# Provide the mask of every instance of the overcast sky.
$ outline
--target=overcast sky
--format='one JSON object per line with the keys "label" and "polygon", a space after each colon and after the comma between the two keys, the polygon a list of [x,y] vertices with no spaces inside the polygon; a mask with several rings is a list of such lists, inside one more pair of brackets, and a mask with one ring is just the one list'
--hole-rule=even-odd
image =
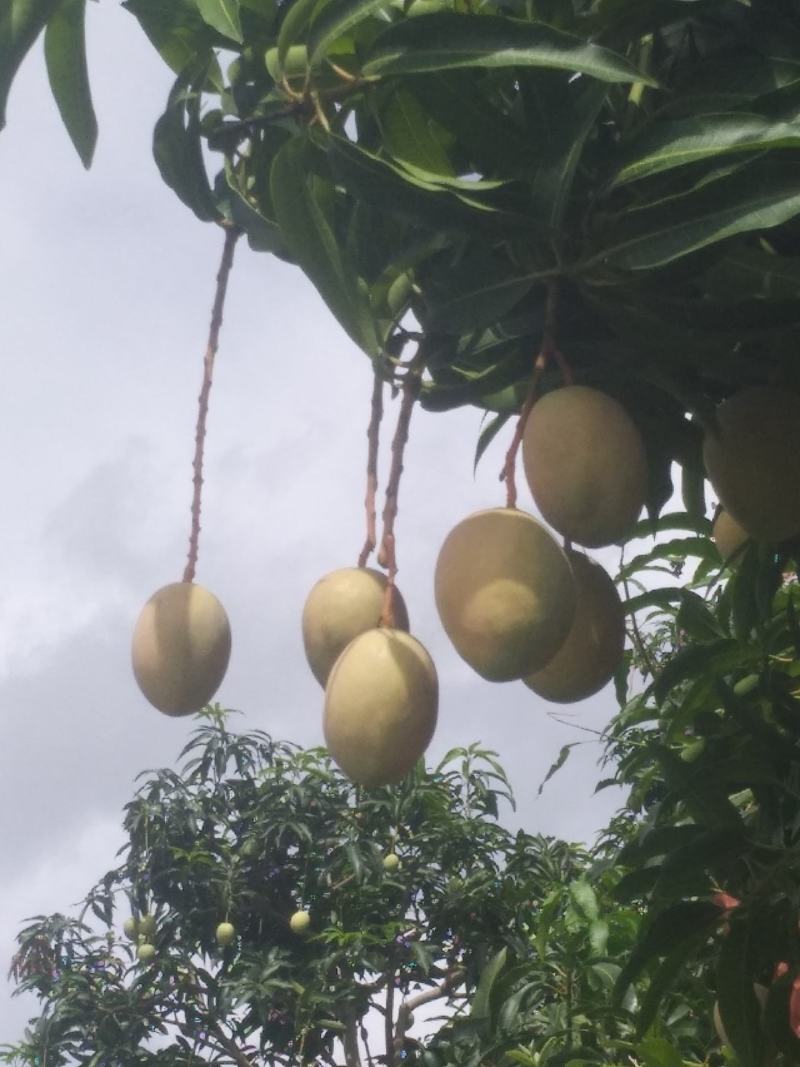
{"label": "overcast sky", "polygon": [[[187,540],[196,400],[222,234],[200,222],[162,184],[149,150],[152,131],[172,79],[130,16],[116,5],[89,5],[89,61],[101,135],[95,165],[86,175],[63,130],[48,91],[40,47],[28,58],[13,90],[0,146],[2,361],[0,473],[3,507],[0,529],[0,710],[5,722],[0,761],[0,975],[4,975],[20,920],[35,913],[68,910],[115,860],[121,814],[139,770],[173,763],[194,722],[168,719],[149,707],[135,686],[129,664],[131,630],[142,604],[160,585],[181,578]],[[215,591],[228,610],[234,635],[231,665],[218,699],[247,713],[240,725],[306,744],[321,744],[321,692],[305,664],[300,634],[301,607],[312,582],[333,568],[354,564],[362,541],[365,444],[371,382],[369,362],[348,340],[297,268],[247,249],[241,241],[233,273],[211,401],[198,581]],[[480,741],[500,752],[520,803],[509,825],[586,841],[604,823],[620,799],[607,792],[594,797],[599,747],[583,745],[538,799],[536,788],[563,744],[588,736],[547,716],[550,708],[520,683],[501,686],[483,682],[460,661],[441,631],[433,604],[432,577],[437,551],[448,530],[468,512],[505,502],[497,477],[506,441],[496,442],[473,479],[472,458],[481,415],[469,408],[446,416],[415,412],[401,493],[398,529],[399,584],[409,606],[413,631],[437,661],[441,685],[439,729],[429,752],[433,761],[453,745]],[[0,976],[0,1044],[17,1038],[36,1005],[28,998],[12,1000]],[[599,729],[615,710],[610,692],[565,711],[577,725]],[[396,416],[396,404],[387,411],[386,444]],[[532,507],[526,487],[520,486],[520,506]]]}

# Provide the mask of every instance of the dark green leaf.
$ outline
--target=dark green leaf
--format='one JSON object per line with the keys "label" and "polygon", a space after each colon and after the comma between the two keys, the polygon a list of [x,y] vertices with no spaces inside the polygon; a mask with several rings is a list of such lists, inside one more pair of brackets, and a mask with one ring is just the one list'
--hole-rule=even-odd
{"label": "dark green leaf", "polygon": [[63,121],[84,166],[88,168],[91,164],[97,139],[97,123],[91,99],[85,49],[85,22],[86,0],[64,0],[47,24],[45,35],[45,54],[50,85]]}
{"label": "dark green leaf", "polygon": [[500,413],[491,418],[482,429],[477,442],[473,467],[473,473],[475,473],[477,466],[485,451],[491,442],[510,418],[510,413]]}
{"label": "dark green leaf", "polygon": [[673,168],[726,153],[771,148],[800,148],[800,129],[796,122],[772,122],[758,115],[737,112],[733,114],[719,114],[699,115],[677,121],[658,123],[623,154],[625,159],[614,180],[617,185],[636,180]]}
{"label": "dark green leaf", "polygon": [[495,15],[456,15],[447,11],[398,22],[377,38],[363,68],[364,75],[407,74],[467,67],[499,68],[532,66],[582,73],[607,82],[654,82],[623,57],[607,49],[540,23],[531,23]]}
{"label": "dark green leaf", "polygon": [[197,63],[202,59],[210,59],[212,46],[225,41],[200,17],[195,0],[171,0],[168,5],[161,0],[124,0],[122,5],[136,17],[145,33],[162,58],[177,75],[191,63]]}
{"label": "dark green leaf", "polygon": [[311,68],[317,67],[323,58],[328,47],[359,23],[389,4],[389,0],[327,0],[318,10],[311,23],[308,45]]}
{"label": "dark green leaf", "polygon": [[755,965],[750,926],[746,920],[732,922],[729,931],[722,944],[717,970],[717,982],[719,1009],[724,1028],[742,1067],[760,1067],[763,1061],[763,1037],[760,1025],[760,1008],[753,991]]}
{"label": "dark green leaf", "polygon": [[287,142],[278,152],[273,163],[271,177],[271,193],[281,233],[292,256],[313,282],[344,330],[369,355],[377,354],[378,344],[366,291],[336,234],[334,215],[335,195],[333,184],[317,171],[314,147],[304,139],[297,138]]}
{"label": "dark green leaf", "polygon": [[188,68],[183,74],[179,75],[170,94],[166,110],[156,124],[153,137],[153,153],[163,180],[202,221],[215,221],[221,217],[208,181],[201,146],[200,105],[200,92],[192,86],[195,80],[204,81],[204,71],[194,79],[195,69]]}
{"label": "dark green leaf", "polygon": [[596,258],[614,266],[634,271],[653,269],[736,235],[775,227],[800,213],[800,163],[770,164],[764,167],[750,167],[689,193],[630,212],[624,219],[616,220],[602,253]]}
{"label": "dark green leaf", "polygon": [[485,967],[481,974],[477,989],[473,998],[470,1016],[476,1020],[484,1020],[489,1018],[492,989],[499,976],[505,967],[508,950],[504,947],[495,954]]}
{"label": "dark green leaf", "polygon": [[415,165],[428,173],[455,176],[455,172],[443,144],[443,131],[441,127],[434,127],[432,120],[416,95],[403,86],[391,94],[381,111],[380,119],[384,142],[390,154],[399,161]]}
{"label": "dark green leaf", "polygon": [[24,57],[59,5],[62,0],[4,0],[0,10],[0,130],[5,126],[7,97],[13,80]]}

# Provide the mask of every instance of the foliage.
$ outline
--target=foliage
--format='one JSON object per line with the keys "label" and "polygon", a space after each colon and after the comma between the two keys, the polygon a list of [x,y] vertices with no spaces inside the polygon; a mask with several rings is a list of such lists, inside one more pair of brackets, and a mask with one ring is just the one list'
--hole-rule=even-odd
{"label": "foliage", "polygon": [[[23,1041],[0,1056],[9,1063],[147,1064],[335,1062],[340,1040],[349,1066],[370,1053],[364,1042],[366,1016],[387,1020],[382,1061],[471,1062],[491,1048],[540,1048],[551,1055],[585,1041],[600,1051],[605,1037],[623,1040],[632,1034],[630,1007],[615,1011],[608,996],[639,925],[638,909],[612,904],[615,871],[574,846],[504,829],[497,821],[498,800],[511,798],[505,777],[492,754],[475,747],[453,751],[430,774],[419,768],[403,785],[359,794],[332,766],[324,754],[274,742],[263,733],[231,734],[223,714],[211,711],[189,741],[181,770],[150,772],[126,810],[124,859],[89,892],[79,918],[37,916],[22,930],[13,968],[21,989],[36,992],[44,1007]],[[135,961],[136,946],[117,929],[126,913],[156,917],[155,960],[147,965]],[[410,1011],[436,998],[447,1002],[450,1016],[428,1047],[411,1035]],[[312,935],[302,939],[289,930],[288,919],[301,906],[312,914]],[[233,922],[238,936],[231,947],[218,948],[213,932],[222,918]],[[402,857],[399,870],[386,873],[381,860],[390,850]]]}
{"label": "foliage", "polygon": [[[798,337],[798,52],[800,16],[793,0],[496,0],[478,6],[467,0],[220,0],[126,0],[126,6],[177,77],[154,135],[154,153],[164,180],[202,220],[228,220],[245,230],[252,246],[295,261],[313,281],[341,326],[388,374],[409,340],[417,341],[427,370],[422,402],[436,411],[469,402],[504,415],[519,408],[541,332],[545,280],[559,280],[558,344],[579,380],[620,395],[647,437],[651,463],[650,506],[655,514],[670,496],[672,463],[680,464],[695,487],[702,483],[697,426],[735,385],[768,379],[798,384],[794,358]],[[8,79],[38,30],[79,42],[84,0],[14,0],[0,30],[0,64]],[[64,78],[56,61],[50,78],[67,125],[86,162],[93,143],[90,99],[83,77]],[[217,161],[217,174],[207,175],[203,148]],[[552,368],[542,385],[558,384]]]}

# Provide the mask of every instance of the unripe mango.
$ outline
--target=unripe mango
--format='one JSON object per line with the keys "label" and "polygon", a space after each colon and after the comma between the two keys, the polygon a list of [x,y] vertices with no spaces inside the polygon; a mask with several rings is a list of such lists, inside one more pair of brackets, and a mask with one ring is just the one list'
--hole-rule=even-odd
{"label": "unripe mango", "polygon": [[169,716],[187,715],[198,711],[209,703],[220,685],[228,665],[231,647],[231,633],[227,616],[218,599],[205,588],[185,581],[164,586],[147,601],[135,626],[132,648],[133,671],[140,689],[153,706]]}
{"label": "unripe mango", "polygon": [[544,519],[566,538],[586,547],[598,547],[621,541],[629,532],[645,503],[648,479],[647,458],[641,435],[622,405],[608,395],[587,386],[573,385],[550,391],[534,404],[525,427],[522,452],[525,474],[535,502]]}
{"label": "unripe mango", "polygon": [[326,743],[332,757],[345,774],[354,782],[371,788],[398,782],[408,774],[425,751],[434,733],[438,707],[438,680],[435,667],[425,648],[413,637],[397,629],[373,629],[354,639],[337,660],[330,674],[326,690],[323,727]]}
{"label": "unripe mango", "polygon": [[546,665],[563,642],[573,621],[576,599],[576,587],[566,555],[545,527],[531,516],[517,509],[499,508],[473,513],[456,526],[448,535],[440,551],[435,572],[435,598],[442,624],[457,651],[482,677],[496,682],[521,678]]}
{"label": "unripe mango", "polygon": [[[331,669],[339,656],[353,639],[363,633],[378,626],[381,618],[387,581],[386,576],[375,569],[352,567],[333,571],[318,581],[310,591],[303,610],[302,623],[303,642],[311,670],[321,685],[325,686]],[[409,624],[406,606],[401,594],[395,587],[392,600],[394,628],[407,631]]]}

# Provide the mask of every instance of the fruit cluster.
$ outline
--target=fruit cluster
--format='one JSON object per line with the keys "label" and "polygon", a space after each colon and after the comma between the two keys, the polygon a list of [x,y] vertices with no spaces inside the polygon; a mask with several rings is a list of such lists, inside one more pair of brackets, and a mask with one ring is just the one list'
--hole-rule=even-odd
{"label": "fruit cluster", "polygon": [[[526,478],[540,515],[566,541],[563,548],[543,523],[513,506],[479,511],[460,522],[445,539],[435,568],[435,598],[442,625],[459,654],[483,677],[492,681],[520,680],[551,702],[575,702],[596,693],[610,681],[624,651],[624,610],[613,582],[600,565],[572,547],[600,548],[626,539],[640,514],[647,494],[647,455],[637,427],[619,402],[594,388],[570,384],[547,393],[532,406],[522,433],[522,458]],[[331,755],[350,779],[367,787],[395,783],[407,775],[430,743],[437,721],[438,681],[434,663],[424,647],[410,634],[407,608],[390,575],[362,566],[334,571],[313,586],[302,613],[303,640],[311,670],[325,690],[324,734]],[[705,470],[722,506],[713,531],[722,556],[727,559],[750,537],[775,543],[800,533],[800,396],[766,386],[746,389],[721,403],[705,432]],[[136,625],[133,641],[133,671],[146,698],[166,715],[187,715],[210,703],[226,671],[231,645],[229,621],[219,601],[203,588],[186,580],[163,587],[147,602]]]}

